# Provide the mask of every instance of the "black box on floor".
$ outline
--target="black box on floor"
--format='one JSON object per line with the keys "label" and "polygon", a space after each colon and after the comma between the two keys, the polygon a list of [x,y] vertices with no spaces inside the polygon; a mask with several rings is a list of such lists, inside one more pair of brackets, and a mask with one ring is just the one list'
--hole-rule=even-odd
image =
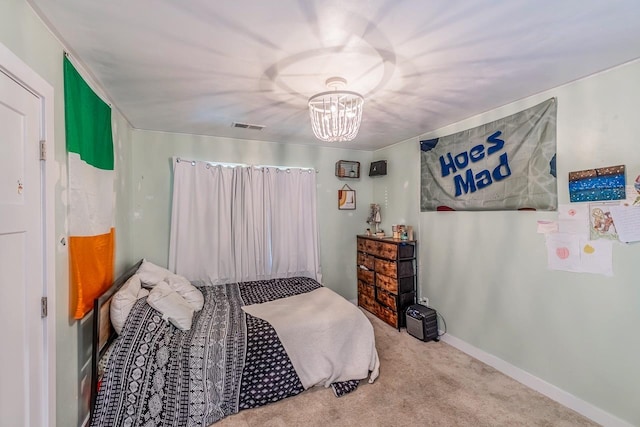
{"label": "black box on floor", "polygon": [[409,334],[423,341],[427,341],[434,340],[439,341],[437,320],[437,312],[433,309],[419,304],[415,304],[408,307],[406,311],[406,329]]}

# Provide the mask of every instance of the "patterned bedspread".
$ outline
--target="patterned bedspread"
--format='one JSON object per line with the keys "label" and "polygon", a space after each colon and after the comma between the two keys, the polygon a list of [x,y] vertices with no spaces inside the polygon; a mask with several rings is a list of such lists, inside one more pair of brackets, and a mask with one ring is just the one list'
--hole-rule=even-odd
{"label": "patterned bedspread", "polygon": [[[244,313],[240,306],[260,303],[308,292],[322,286],[311,278],[292,278],[209,286],[196,282],[205,299],[204,308],[195,314],[191,330],[181,331],[161,319],[161,315],[146,303],[146,297],[138,300],[131,312],[120,336],[114,343],[99,391],[91,426],[207,426],[239,410],[256,407],[301,393],[304,389],[284,349],[271,325],[263,320]],[[358,380],[332,384],[334,391],[338,396],[356,389]]]}

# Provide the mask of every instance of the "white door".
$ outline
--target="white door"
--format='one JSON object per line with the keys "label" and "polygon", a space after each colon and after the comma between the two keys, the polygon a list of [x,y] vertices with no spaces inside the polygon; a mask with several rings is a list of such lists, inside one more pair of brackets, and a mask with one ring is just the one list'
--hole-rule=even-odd
{"label": "white door", "polygon": [[0,71],[0,426],[46,426],[45,402],[44,321],[41,317],[40,304],[44,289],[44,264],[41,167],[39,157],[40,100]]}

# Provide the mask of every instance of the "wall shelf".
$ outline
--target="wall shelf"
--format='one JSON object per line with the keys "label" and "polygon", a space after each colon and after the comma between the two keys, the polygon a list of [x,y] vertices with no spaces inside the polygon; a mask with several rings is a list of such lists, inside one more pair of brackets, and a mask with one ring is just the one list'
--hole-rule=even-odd
{"label": "wall shelf", "polygon": [[355,161],[339,160],[335,165],[335,176],[342,178],[360,178],[360,162]]}

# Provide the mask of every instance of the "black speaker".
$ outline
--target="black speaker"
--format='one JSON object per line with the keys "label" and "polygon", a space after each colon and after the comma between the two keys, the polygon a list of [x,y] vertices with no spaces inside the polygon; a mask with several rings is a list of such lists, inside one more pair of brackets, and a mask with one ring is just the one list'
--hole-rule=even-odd
{"label": "black speaker", "polygon": [[375,161],[370,164],[369,175],[370,176],[377,176],[386,175],[387,173],[387,161],[385,160],[381,160],[379,161]]}
{"label": "black speaker", "polygon": [[415,304],[408,307],[406,311],[406,329],[409,334],[423,341],[430,341],[432,340],[439,341],[437,318],[437,312],[433,309],[419,304]]}

